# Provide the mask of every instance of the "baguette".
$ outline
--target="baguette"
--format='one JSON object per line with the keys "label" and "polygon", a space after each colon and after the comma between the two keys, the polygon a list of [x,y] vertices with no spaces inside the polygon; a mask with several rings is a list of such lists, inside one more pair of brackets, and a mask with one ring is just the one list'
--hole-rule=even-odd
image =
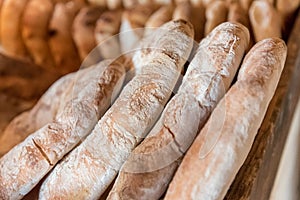
{"label": "baguette", "polygon": [[58,71],[64,74],[77,70],[80,66],[80,61],[78,53],[75,44],[73,40],[71,31],[72,25],[77,9],[73,7],[75,2],[68,2],[66,3],[57,3],[54,8],[52,19],[50,20],[49,31],[50,36],[49,40],[49,44],[51,52],[54,58],[55,63]]}
{"label": "baguette", "polygon": [[261,124],[267,109],[269,103],[273,96],[281,74],[285,62],[287,51],[285,43],[280,38],[274,38],[270,39],[266,39],[256,44],[250,51],[245,58],[241,68],[236,82],[226,94],[216,107],[206,124],[194,142],[184,158],[169,187],[165,199],[204,199],[211,200],[223,199],[232,181],[245,160],[250,150],[256,134]]}
{"label": "baguette", "polygon": [[206,19],[205,28],[204,32],[205,36],[209,34],[216,26],[227,20],[227,16],[228,10],[227,5],[225,1],[217,0],[218,1],[214,1],[207,6],[205,13]]}
{"label": "baguette", "polygon": [[111,191],[108,199],[159,199],[165,191],[177,168],[184,153],[191,144],[195,137],[198,130],[202,128],[210,113],[225,93],[234,77],[239,66],[249,41],[249,31],[243,26],[238,24],[224,23],[213,30],[211,34],[199,44],[200,46],[188,69],[178,92],[171,100],[168,104],[159,120],[146,138],[133,152],[123,166]]}
{"label": "baguette", "polygon": [[65,76],[54,83],[31,110],[23,113],[13,119],[5,129],[3,133],[0,138],[0,157],[6,153],[14,146],[22,141],[30,134],[34,132],[55,119],[56,115],[60,112],[59,108],[60,109],[64,107],[64,105],[60,106],[60,104],[64,104],[71,94],[70,89],[73,83],[75,78],[75,74],[74,73]]}
{"label": "baguette", "polygon": [[74,41],[78,50],[78,51],[81,61],[83,61],[87,56],[96,46],[96,41],[94,35],[95,27],[96,22],[100,16],[102,12],[101,8],[99,7],[88,6],[81,9],[75,18],[73,24],[72,32]]}
{"label": "baguette", "polygon": [[55,69],[54,59],[53,59],[48,42],[49,35],[48,34],[48,27],[53,11],[53,5],[51,0],[30,0],[25,8],[22,19],[22,38],[26,47],[31,55],[33,59],[34,63],[49,70]]}
{"label": "baguette", "polygon": [[5,0],[3,3],[1,11],[1,18],[0,16],[1,24],[1,28],[0,33],[1,31],[2,45],[4,52],[9,56],[14,57],[20,59],[28,59],[29,57],[28,52],[22,39],[21,32],[21,24],[23,12],[29,0]]}
{"label": "baguette", "polygon": [[251,6],[249,12],[250,21],[251,23],[254,34],[255,40],[257,42],[266,38],[274,37],[278,37],[281,38],[282,36],[281,32],[282,28],[282,21],[281,17],[278,12],[269,2],[265,1],[254,1]]}
{"label": "baguette", "polygon": [[39,195],[41,199],[98,199],[114,179],[119,169],[135,146],[139,143],[149,130],[159,116],[165,104],[170,96],[183,67],[182,60],[187,58],[192,48],[192,42],[193,30],[191,24],[181,20],[169,22],[152,34],[156,35],[161,30],[168,30],[163,37],[157,37],[157,42],[159,51],[150,51],[151,59],[145,60],[141,73],[135,76],[125,87],[117,100],[101,119],[95,127],[91,134],[61,162],[52,171],[42,185]]}
{"label": "baguette", "polygon": [[143,29],[148,19],[156,9],[154,5],[150,4],[151,5],[138,5],[131,9],[125,10],[122,15],[122,18],[120,30],[120,38],[121,52],[123,53],[127,53],[137,46],[137,44],[142,38],[144,33],[144,29]]}
{"label": "baguette", "polygon": [[97,21],[94,35],[95,34],[96,41],[98,45],[98,48],[100,52],[102,57],[107,59],[111,58],[115,58],[119,56],[121,54],[119,38],[116,34],[118,33],[120,29],[122,12],[121,10],[115,10],[111,11],[107,11],[103,13]]}
{"label": "baguette", "polygon": [[97,122],[99,118],[106,110],[109,106],[111,102],[120,89],[124,78],[125,70],[123,65],[118,62],[114,62],[108,65],[108,61],[104,61],[97,65],[83,70],[82,76],[78,77],[71,91],[77,95],[66,103],[64,110],[58,114],[54,122],[49,123],[29,136],[21,143],[16,146],[0,159],[0,199],[20,199],[30,191],[54,166],[58,161],[76,145],[88,135]]}

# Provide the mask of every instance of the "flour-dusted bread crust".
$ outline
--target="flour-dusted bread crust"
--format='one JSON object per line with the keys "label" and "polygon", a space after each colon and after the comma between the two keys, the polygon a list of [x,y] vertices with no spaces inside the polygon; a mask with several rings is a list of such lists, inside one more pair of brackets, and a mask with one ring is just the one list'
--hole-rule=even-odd
{"label": "flour-dusted bread crust", "polygon": [[215,27],[224,22],[227,20],[228,9],[227,4],[225,1],[219,0],[215,0],[217,1],[213,1],[206,7],[205,14],[206,19],[205,26],[205,30],[204,32],[205,36],[209,34]]}
{"label": "flour-dusted bread crust", "polygon": [[100,53],[103,58],[110,59],[118,57],[121,55],[120,45],[118,33],[119,33],[121,22],[122,10],[118,9],[119,10],[105,11],[96,22],[96,27],[95,29],[94,36],[98,45],[97,48],[99,49]]}
{"label": "flour-dusted bread crust", "polygon": [[287,51],[286,44],[280,39],[275,38],[263,40],[256,44],[250,51],[245,58],[239,73],[237,81],[230,89],[219,103],[213,112],[208,121],[186,154],[168,189],[165,199],[201,199],[212,200],[223,199],[232,181],[245,160],[250,150],[256,134],[260,126],[276,88],[285,62]]}
{"label": "flour-dusted bread crust", "polygon": [[[193,27],[191,23],[184,20],[176,20],[165,24],[161,26],[158,30],[151,34],[146,36],[140,43],[140,45],[135,49],[132,60],[137,75],[141,70],[141,68],[145,62],[152,59],[162,53],[169,56],[176,62],[178,66],[184,65],[188,58],[191,52],[185,50],[189,44],[187,41],[189,40],[193,40],[194,34]],[[186,27],[190,28],[182,28],[184,23]],[[177,36],[180,35],[180,37]]]}
{"label": "flour-dusted bread crust", "polygon": [[53,121],[59,111],[59,107],[63,109],[64,105],[59,105],[66,103],[66,99],[69,98],[71,92],[70,89],[72,85],[75,78],[75,73],[64,76],[61,78],[52,85],[45,93],[37,103],[32,109],[21,114],[16,117],[8,124],[0,138],[0,157],[9,151],[9,150],[22,141],[30,134],[34,132],[42,127],[48,123]]}
{"label": "flour-dusted bread crust", "polygon": [[21,31],[22,17],[24,10],[29,0],[5,0],[3,3],[1,10],[1,15],[0,19],[1,21],[1,36],[2,46],[6,54],[15,58],[28,59],[28,52],[24,43],[22,39]]}
{"label": "flour-dusted bread crust", "polygon": [[[60,163],[53,170],[42,185],[40,192],[40,199],[47,199],[60,198],[65,199],[71,198],[82,199],[98,199],[114,179],[118,171],[136,145],[146,136],[148,132],[159,116],[171,94],[180,74],[184,62],[176,57],[182,54],[189,54],[192,48],[193,40],[189,37],[193,36],[193,31],[192,27],[189,23],[182,21],[170,21],[166,26],[174,31],[165,32],[166,36],[182,41],[182,43],[165,43],[160,45],[171,51],[159,51],[146,61],[142,62],[141,73],[136,75],[125,87],[116,101],[100,120],[90,135]],[[153,33],[157,35],[160,29]],[[171,49],[168,45],[172,45]]]}
{"label": "flour-dusted bread crust", "polygon": [[88,135],[99,119],[111,104],[121,87],[124,79],[125,69],[121,62],[117,61],[112,62],[108,61],[104,61],[99,64],[83,70],[84,73],[75,78],[74,84],[71,90],[73,94],[70,99],[65,105],[63,110],[57,116],[53,122],[47,124],[29,136],[21,143],[15,147],[0,159],[0,197],[11,199],[19,199],[31,190],[62,157],[66,154]]}
{"label": "flour-dusted bread crust", "polygon": [[51,0],[29,0],[29,1],[24,10],[22,18],[22,23],[21,28],[23,41],[29,52],[33,60],[36,64],[49,70],[55,69],[55,65],[54,60],[52,56],[48,42],[49,35],[48,34],[48,28],[50,20],[52,16],[53,10],[53,4]]}
{"label": "flour-dusted bread crust", "polygon": [[111,191],[108,199],[159,199],[165,191],[177,168],[181,160],[183,155],[194,139],[197,133],[199,128],[201,129],[213,109],[229,87],[232,80],[239,66],[249,42],[249,32],[245,27],[239,24],[225,23],[220,25],[206,38],[200,44],[200,46],[188,69],[178,92],[167,105],[161,117],[144,141],[132,152],[129,158],[123,166],[119,174]]}
{"label": "flour-dusted bread crust", "polygon": [[282,18],[279,13],[274,7],[272,4],[267,1],[254,1],[251,6],[249,10],[249,16],[253,31],[255,39],[256,43],[257,42],[264,39],[272,37],[277,37],[281,38],[282,36]]}
{"label": "flour-dusted bread crust", "polygon": [[82,8],[76,16],[73,23],[72,30],[73,38],[77,48],[81,61],[83,61],[88,55],[96,46],[96,41],[94,35],[94,34],[96,23],[103,11],[104,10],[99,7],[89,6]]}

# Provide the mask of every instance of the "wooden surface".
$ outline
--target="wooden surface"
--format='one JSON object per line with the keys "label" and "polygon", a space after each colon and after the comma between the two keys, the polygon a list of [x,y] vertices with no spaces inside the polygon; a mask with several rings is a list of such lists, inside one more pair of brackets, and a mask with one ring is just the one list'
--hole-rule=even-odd
{"label": "wooden surface", "polygon": [[225,199],[230,200],[242,200],[246,199],[253,200],[265,200],[269,199],[272,188],[283,149],[289,130],[295,108],[299,99],[300,89],[300,12],[299,12],[288,42],[288,57],[277,89],[268,109],[267,113],[250,152],[244,164],[237,175],[226,196]]}

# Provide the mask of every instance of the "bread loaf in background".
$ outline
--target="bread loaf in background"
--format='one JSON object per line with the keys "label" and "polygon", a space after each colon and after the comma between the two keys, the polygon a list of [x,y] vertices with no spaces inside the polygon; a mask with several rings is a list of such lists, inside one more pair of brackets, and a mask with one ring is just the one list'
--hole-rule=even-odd
{"label": "bread loaf in background", "polygon": [[1,43],[3,47],[5,50],[4,52],[9,56],[19,59],[29,59],[28,54],[28,52],[22,39],[21,31],[22,17],[24,11],[28,0],[4,0],[2,5],[1,12],[0,21],[1,19]]}
{"label": "bread loaf in background", "polygon": [[165,198],[166,200],[183,199],[223,199],[232,181],[245,160],[250,150],[256,134],[260,126],[276,88],[285,62],[287,51],[285,43],[281,39],[275,38],[263,40],[255,45],[246,56],[240,69],[237,81],[226,94],[224,98],[220,101],[210,117],[208,121],[188,151],[173,179],[169,187]]}
{"label": "bread loaf in background", "polygon": [[215,27],[223,22],[225,22],[227,19],[228,10],[226,2],[221,0],[215,0],[217,1],[213,1],[206,7],[205,16],[206,18],[204,36],[208,35]]}
{"label": "bread loaf in background", "polygon": [[[151,51],[142,63],[141,72],[138,74],[125,86],[120,95],[112,106],[99,121],[90,135],[76,148],[58,164],[45,180],[41,188],[39,196],[43,199],[96,199],[101,196],[114,179],[118,171],[136,145],[146,136],[150,128],[155,122],[159,116],[164,106],[171,95],[179,76],[184,63],[191,51],[193,42],[193,29],[190,23],[182,20],[168,22],[152,34],[157,36],[161,30],[164,31],[162,37],[156,37],[156,42],[151,44],[157,47],[157,51]],[[79,182],[81,184],[72,184]]]}
{"label": "bread loaf in background", "polygon": [[264,39],[272,37],[277,37],[281,38],[282,34],[282,19],[279,13],[274,7],[272,4],[266,1],[254,1],[251,6],[249,10],[249,15],[255,39],[255,42],[257,42]]}
{"label": "bread loaf in background", "polygon": [[55,165],[59,160],[87,136],[100,118],[111,104],[121,87],[124,79],[125,69],[121,62],[115,61],[104,61],[99,64],[83,70],[82,76],[76,77],[71,92],[79,95],[71,96],[70,100],[66,103],[62,112],[58,114],[54,121],[47,124],[29,136],[22,142],[12,149],[0,159],[0,199],[20,199],[30,191]]}
{"label": "bread loaf in background", "polygon": [[33,60],[36,64],[49,70],[55,70],[55,64],[48,43],[49,36],[48,27],[54,8],[53,4],[51,0],[29,0],[27,5],[25,7],[21,22],[21,28],[22,38],[27,49],[31,56]]}

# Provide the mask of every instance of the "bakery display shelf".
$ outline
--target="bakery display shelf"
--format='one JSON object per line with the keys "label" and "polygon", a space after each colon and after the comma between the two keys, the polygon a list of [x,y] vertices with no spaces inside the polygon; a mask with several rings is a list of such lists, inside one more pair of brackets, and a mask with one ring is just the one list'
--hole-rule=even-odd
{"label": "bakery display shelf", "polygon": [[239,171],[225,198],[227,200],[265,200],[269,198],[275,179],[281,156],[289,130],[300,93],[300,13],[299,11],[287,44],[288,48],[288,53],[286,63],[283,71],[275,94],[268,108],[266,115],[249,154],[245,162]]}

